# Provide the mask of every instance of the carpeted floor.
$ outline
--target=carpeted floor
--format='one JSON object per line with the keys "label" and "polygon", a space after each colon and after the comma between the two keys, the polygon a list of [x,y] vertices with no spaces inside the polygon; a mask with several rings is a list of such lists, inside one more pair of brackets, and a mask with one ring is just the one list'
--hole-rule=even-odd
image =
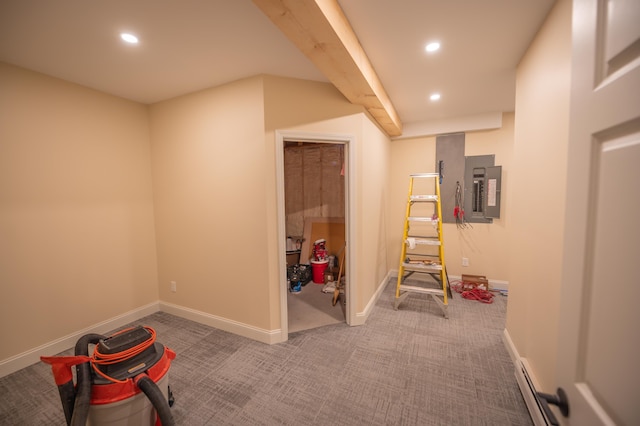
{"label": "carpeted floor", "polygon": [[[450,319],[444,319],[434,302],[420,295],[408,297],[397,312],[393,310],[394,283],[390,282],[384,291],[364,326],[350,327],[343,323],[291,334],[288,342],[269,346],[164,313],[156,313],[138,322],[155,328],[160,342],[175,350],[177,355],[170,372],[170,383],[176,399],[172,411],[178,425],[524,425],[528,426],[532,423],[514,377],[514,368],[501,340],[505,320],[506,296],[496,296],[496,303],[489,305],[456,297],[449,304]],[[0,379],[0,425],[64,425],[64,419],[57,392],[49,367],[40,363]]]}
{"label": "carpeted floor", "polygon": [[338,302],[335,306],[332,305],[333,293],[322,293],[323,284],[316,284],[311,282],[302,287],[300,293],[288,293],[287,301],[288,313],[288,323],[289,333],[292,333],[328,325],[345,322],[344,305]]}

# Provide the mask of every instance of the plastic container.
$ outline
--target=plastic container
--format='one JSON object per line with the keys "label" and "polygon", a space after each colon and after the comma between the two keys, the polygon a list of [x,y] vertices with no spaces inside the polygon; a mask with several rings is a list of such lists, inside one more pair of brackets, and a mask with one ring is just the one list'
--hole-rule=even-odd
{"label": "plastic container", "polygon": [[329,261],[325,260],[319,261],[311,260],[313,282],[317,284],[324,284],[324,273],[328,265]]}
{"label": "plastic container", "polygon": [[[136,395],[123,400],[111,403],[98,405],[94,404],[90,405],[87,421],[87,425],[92,426],[123,426],[135,424],[137,425],[152,426],[159,424],[156,420],[156,411],[148,398],[142,391]],[[168,398],[168,371],[156,384],[166,400]]]}
{"label": "plastic container", "polygon": [[327,260],[328,256],[328,254],[326,248],[326,240],[324,239],[319,239],[314,242],[313,255],[313,260],[318,261],[323,261]]}

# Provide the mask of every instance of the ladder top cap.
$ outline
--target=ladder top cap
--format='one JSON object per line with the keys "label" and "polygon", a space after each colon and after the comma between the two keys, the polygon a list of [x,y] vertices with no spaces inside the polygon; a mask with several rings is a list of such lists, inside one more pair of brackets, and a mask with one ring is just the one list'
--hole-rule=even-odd
{"label": "ladder top cap", "polygon": [[430,178],[439,177],[439,174],[437,173],[418,173],[414,174],[411,174],[410,177],[419,178]]}

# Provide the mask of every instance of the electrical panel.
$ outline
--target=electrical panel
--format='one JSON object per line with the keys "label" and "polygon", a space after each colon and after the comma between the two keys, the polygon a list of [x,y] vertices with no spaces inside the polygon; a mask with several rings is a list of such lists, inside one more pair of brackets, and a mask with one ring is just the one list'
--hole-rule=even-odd
{"label": "electrical panel", "polygon": [[500,218],[501,172],[501,166],[494,166],[495,155],[483,155],[481,156],[465,156],[464,198],[464,214],[466,222],[475,223],[492,223],[493,218]]}
{"label": "electrical panel", "polygon": [[442,216],[443,223],[456,223],[456,218],[454,213],[456,204],[456,191],[458,184],[463,185],[465,169],[465,133],[454,133],[456,134],[438,135],[436,138],[436,158],[435,171],[439,173],[441,177],[440,184]]}

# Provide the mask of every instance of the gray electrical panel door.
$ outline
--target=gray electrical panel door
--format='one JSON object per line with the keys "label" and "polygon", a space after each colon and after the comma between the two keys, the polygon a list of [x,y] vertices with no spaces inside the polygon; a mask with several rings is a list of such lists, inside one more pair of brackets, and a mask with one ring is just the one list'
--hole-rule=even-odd
{"label": "gray electrical panel door", "polygon": [[464,205],[464,214],[465,220],[471,223],[492,223],[492,218],[499,218],[500,212],[500,206],[501,166],[494,166],[495,155],[482,155],[480,156],[469,156],[465,158]]}
{"label": "gray electrical panel door", "polygon": [[441,179],[440,189],[441,199],[442,219],[443,223],[455,223],[456,219],[454,215],[456,189],[458,183],[463,184],[465,168],[465,133],[455,133],[457,134],[438,135],[436,138],[436,172],[440,173]]}
{"label": "gray electrical panel door", "polygon": [[502,166],[494,166],[492,167],[488,167],[486,171],[487,181],[486,191],[487,189],[486,200],[485,217],[490,218],[500,218],[501,175]]}

